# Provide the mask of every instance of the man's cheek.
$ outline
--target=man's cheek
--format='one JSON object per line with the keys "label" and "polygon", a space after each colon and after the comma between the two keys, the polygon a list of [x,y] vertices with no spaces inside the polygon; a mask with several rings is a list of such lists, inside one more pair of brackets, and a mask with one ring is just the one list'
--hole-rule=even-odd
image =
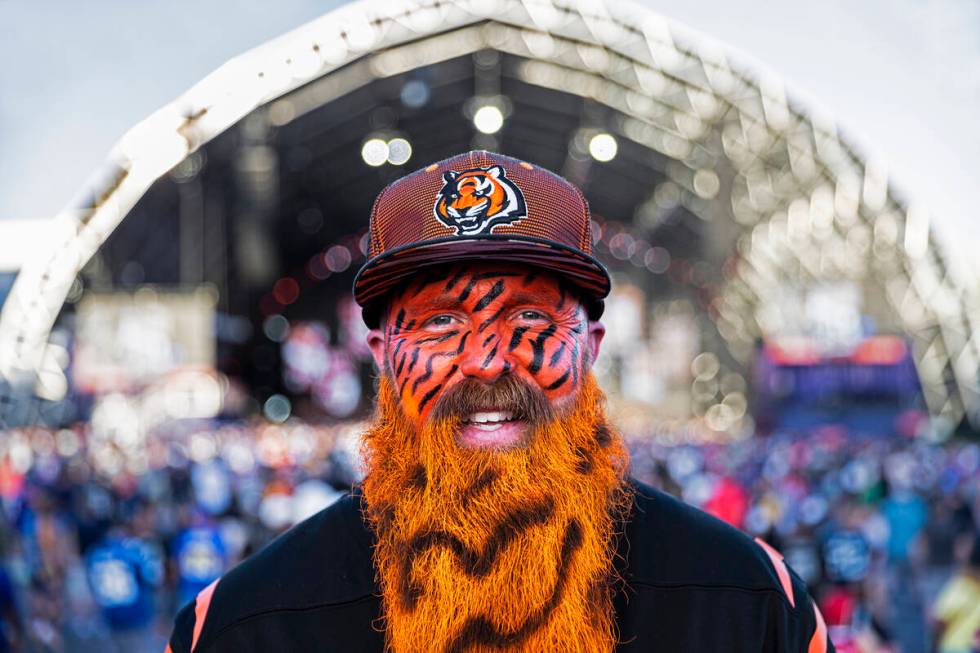
{"label": "man's cheek", "polygon": [[457,360],[460,348],[465,345],[465,333],[462,341],[447,351],[433,351],[419,344],[414,344],[407,339],[395,339],[389,362],[396,388],[406,413],[410,416],[423,419],[427,416],[450,380],[459,368]]}
{"label": "man's cheek", "polygon": [[558,338],[539,347],[535,346],[535,341],[530,341],[530,347],[521,350],[522,367],[538,387],[542,389],[547,397],[553,400],[559,400],[574,393],[579,387],[583,347],[580,339],[573,334],[558,334]]}

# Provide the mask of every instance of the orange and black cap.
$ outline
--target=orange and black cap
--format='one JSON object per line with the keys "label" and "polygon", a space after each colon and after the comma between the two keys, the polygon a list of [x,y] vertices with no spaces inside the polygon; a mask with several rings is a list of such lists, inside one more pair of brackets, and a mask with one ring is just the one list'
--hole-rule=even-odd
{"label": "orange and black cap", "polygon": [[579,289],[593,319],[599,318],[611,285],[607,269],[594,257],[589,206],[578,188],[553,172],[510,157],[485,151],[473,151],[446,159],[394,181],[379,194],[371,211],[369,231],[369,257],[354,279],[354,298],[364,310],[365,321],[372,326],[377,322],[386,295],[421,268],[468,260],[509,261],[540,267],[560,276]]}

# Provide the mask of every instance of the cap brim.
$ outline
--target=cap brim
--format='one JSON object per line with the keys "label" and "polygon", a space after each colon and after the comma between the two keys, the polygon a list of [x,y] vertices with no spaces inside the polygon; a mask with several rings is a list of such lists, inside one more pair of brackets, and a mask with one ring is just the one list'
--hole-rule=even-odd
{"label": "cap brim", "polygon": [[611,284],[608,271],[598,260],[571,247],[542,239],[523,236],[490,234],[470,237],[451,237],[420,242],[390,250],[368,260],[359,271],[354,282],[354,299],[366,310],[422,268],[462,261],[477,260],[484,262],[510,261],[542,268],[560,276],[582,290],[587,298],[595,302],[601,314],[602,299],[609,294]]}

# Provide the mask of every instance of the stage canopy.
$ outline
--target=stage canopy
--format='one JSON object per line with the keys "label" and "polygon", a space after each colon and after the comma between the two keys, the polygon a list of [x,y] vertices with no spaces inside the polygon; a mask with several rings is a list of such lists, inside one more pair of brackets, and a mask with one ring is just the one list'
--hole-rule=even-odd
{"label": "stage canopy", "polygon": [[[858,288],[861,314],[875,322],[875,331],[908,337],[928,410],[943,425],[980,420],[978,318],[962,280],[954,279],[932,238],[928,211],[906,205],[881,165],[867,160],[843,138],[834,122],[788,98],[781,81],[764,70],[744,66],[723,47],[634,3],[544,0],[395,1],[354,2],[231,61],[127,133],[88,189],[87,199],[58,217],[71,231],[50,259],[25,265],[0,315],[0,374],[5,380],[1,420],[33,396],[39,411],[54,393],[46,386],[53,326],[79,288],[125,288],[135,284],[212,285],[220,313],[257,322],[287,304],[314,307],[349,290],[345,284],[323,285],[328,278],[346,280],[363,255],[361,238],[373,198],[386,183],[409,171],[471,147],[496,150],[555,170],[583,187],[597,218],[598,251],[619,279],[661,302],[690,300],[711,376],[749,376],[758,341],[786,331],[798,319],[799,289]],[[695,413],[733,422],[730,386],[704,382],[695,392]]]}

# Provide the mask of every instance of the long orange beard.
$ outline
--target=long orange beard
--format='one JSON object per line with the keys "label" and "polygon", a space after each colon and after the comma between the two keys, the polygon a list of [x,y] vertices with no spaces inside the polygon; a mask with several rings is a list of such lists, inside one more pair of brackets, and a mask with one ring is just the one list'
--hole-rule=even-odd
{"label": "long orange beard", "polygon": [[593,652],[612,651],[618,639],[611,600],[618,581],[613,565],[616,531],[631,503],[625,479],[629,459],[621,439],[605,426],[604,398],[591,375],[585,380],[571,414],[536,429],[527,448],[502,452],[461,449],[454,441],[460,418],[433,420],[419,432],[404,415],[388,379],[383,377],[379,389],[378,418],[364,440],[368,474],[363,485],[368,519],[377,538],[374,560],[382,592],[388,649],[399,653],[513,651]]}

